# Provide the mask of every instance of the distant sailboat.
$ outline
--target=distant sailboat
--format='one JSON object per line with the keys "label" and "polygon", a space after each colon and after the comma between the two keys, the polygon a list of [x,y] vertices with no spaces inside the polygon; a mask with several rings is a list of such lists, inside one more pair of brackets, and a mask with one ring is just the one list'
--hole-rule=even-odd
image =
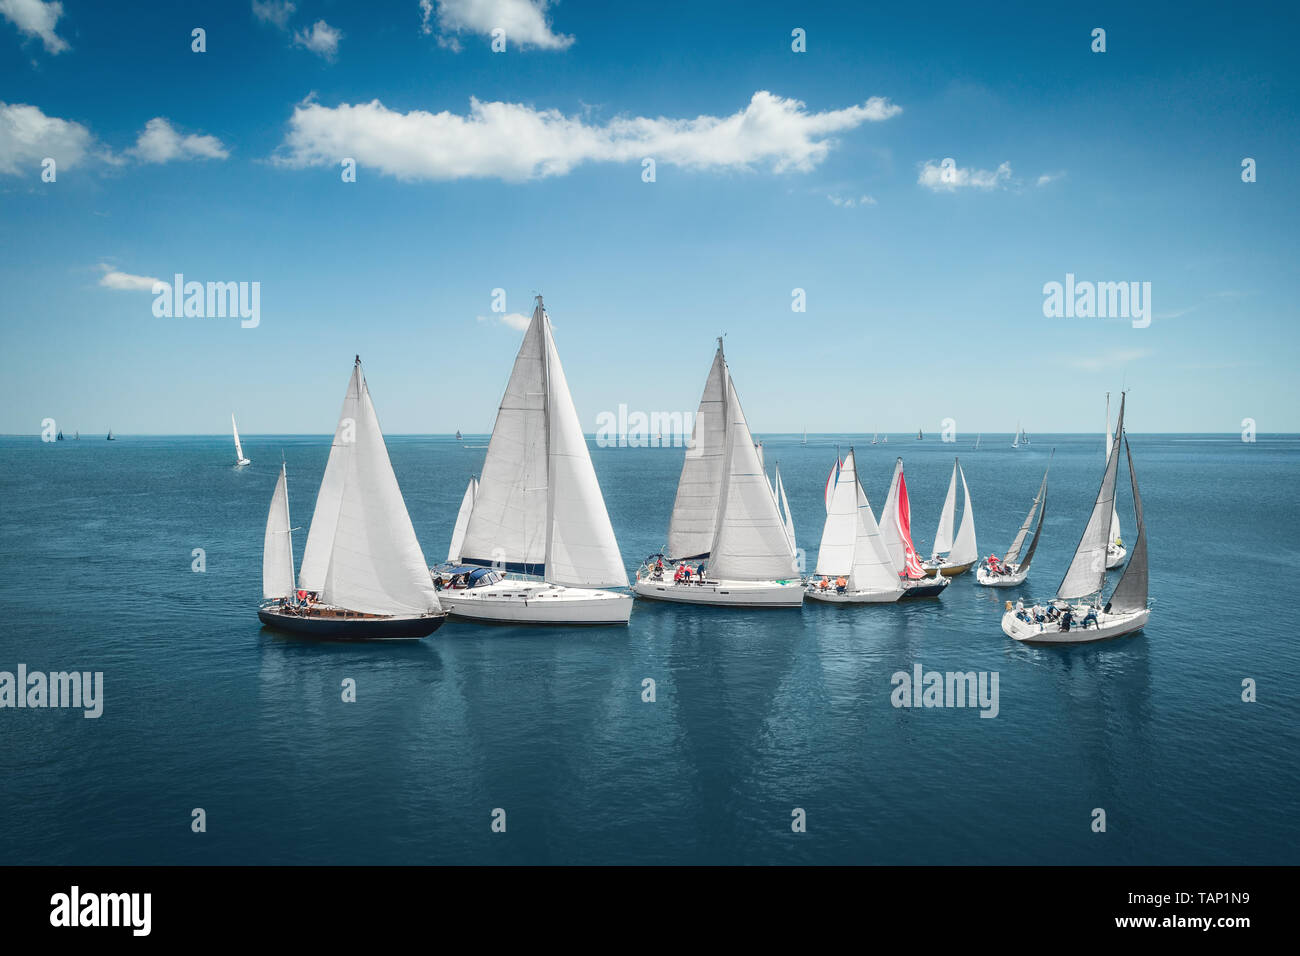
{"label": "distant sailboat", "polygon": [[807,445],[807,431],[805,426],[803,433],[801,445]]}
{"label": "distant sailboat", "polygon": [[896,460],[895,472],[878,522],[885,548],[890,557],[892,568],[904,591],[900,599],[938,596],[948,585],[951,579],[941,575],[930,578],[919,562],[911,536],[911,509],[903,469],[903,461],[901,457]]}
{"label": "distant sailboat", "polygon": [[231,417],[234,442],[236,454],[236,467],[242,467],[251,464],[250,460],[244,456],[233,412]]}
{"label": "distant sailboat", "polygon": [[1013,437],[1012,448],[1018,448],[1021,442],[1021,427],[1018,422],[1014,438]]}
{"label": "distant sailboat", "polygon": [[923,435],[922,430],[918,429],[918,434],[917,432],[916,440],[920,441],[923,440]]}
{"label": "distant sailboat", "polygon": [[434,632],[448,616],[440,604],[394,474],[358,356],[352,372],[316,503],[296,587],[294,583],[286,472],[283,464],[268,514],[263,555],[263,604],[257,613],[263,623],[283,630],[328,639],[357,640],[416,639]]}
{"label": "distant sailboat", "polygon": [[79,433],[78,431],[74,431],[74,440],[79,440]]}
{"label": "distant sailboat", "polygon": [[[685,457],[669,526],[667,554],[653,555],[639,569],[634,589],[638,596],[685,603],[768,608],[801,606],[804,588],[797,576],[791,526],[781,515],[776,496],[759,464],[758,454],[719,340],[695,422],[690,450]],[[692,566],[692,579],[680,583],[671,576],[680,562]],[[708,561],[703,581],[695,572],[696,567]]]}
{"label": "distant sailboat", "polygon": [[[552,325],[539,295],[503,395],[463,537],[460,570],[441,571],[452,583],[440,591],[443,602],[455,616],[490,622],[557,625],[628,623],[633,601],[631,595],[606,589],[627,586],[627,576],[553,337]],[[500,571],[530,575],[530,580],[505,580]]]}
{"label": "distant sailboat", "polygon": [[833,603],[894,603],[904,594],[904,589],[894,569],[869,503],[857,478],[854,452],[852,446],[844,461],[836,466],[837,479],[824,525],[815,572],[805,583],[805,598]]}
{"label": "distant sailboat", "polygon": [[[1120,524],[1117,510],[1113,509],[1107,547],[1106,566],[1108,570],[1116,568],[1124,562],[1127,557],[1127,551],[1122,542]],[[1108,462],[1111,454],[1112,436],[1109,415],[1109,392],[1107,392],[1106,432],[1105,454]]]}
{"label": "distant sailboat", "polygon": [[[940,520],[933,547],[931,559],[921,565],[929,575],[939,573],[946,577],[953,577],[965,573],[978,561],[978,551],[970,493],[959,461],[955,460],[949,487],[941,512]],[[957,481],[959,476],[964,497],[963,517],[954,539],[953,533],[955,518]]]}
{"label": "distant sailboat", "polygon": [[114,436],[110,427],[107,435],[106,440],[111,441],[116,440]]}
{"label": "distant sailboat", "polygon": [[977,434],[977,439],[974,446],[974,450],[979,450],[980,445],[982,436],[982,433]]}
{"label": "distant sailboat", "polygon": [[456,441],[462,441],[463,439],[461,431],[458,428],[455,434]]}
{"label": "distant sailboat", "polygon": [[875,446],[878,442],[877,440],[878,436],[878,432],[874,432],[871,444]]}
{"label": "distant sailboat", "polygon": [[[1027,516],[1001,562],[995,562],[992,556],[981,563],[976,572],[976,579],[979,584],[991,587],[1009,587],[1021,584],[1026,578],[1040,539],[1046,511],[1048,472],[1046,469],[1040,487]],[[1031,525],[1034,531],[1028,548],[1022,560],[1020,554]]]}
{"label": "distant sailboat", "polygon": [[[1047,607],[1013,608],[1009,600],[1002,621],[1002,630],[1013,639],[1027,643],[1087,643],[1121,636],[1141,630],[1149,620],[1148,544],[1146,538],[1142,504],[1130,447],[1124,431],[1125,402],[1123,397],[1110,455],[1090,517],[1054,600]],[[1102,599],[1107,577],[1105,555],[1114,503],[1120,445],[1123,441],[1133,496],[1137,532],[1131,555],[1108,601]]]}
{"label": "distant sailboat", "polygon": [[65,439],[63,434],[61,430],[58,430],[56,437],[56,441],[64,441]]}

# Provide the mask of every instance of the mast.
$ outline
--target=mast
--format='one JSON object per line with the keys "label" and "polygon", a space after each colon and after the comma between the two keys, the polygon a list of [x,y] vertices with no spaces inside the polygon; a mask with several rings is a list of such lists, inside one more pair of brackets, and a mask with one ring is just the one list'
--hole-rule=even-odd
{"label": "mast", "polygon": [[1057,592],[1057,599],[1068,600],[1095,596],[1105,588],[1107,540],[1113,510],[1118,458],[1118,444],[1123,434],[1125,403],[1123,393],[1112,453],[1106,465],[1094,507],[1069,566]]}

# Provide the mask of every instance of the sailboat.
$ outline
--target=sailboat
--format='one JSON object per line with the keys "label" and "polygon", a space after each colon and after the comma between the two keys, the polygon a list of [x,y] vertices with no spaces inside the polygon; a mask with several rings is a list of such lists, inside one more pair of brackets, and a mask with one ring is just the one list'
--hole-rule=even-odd
{"label": "sailboat", "polygon": [[283,464],[268,514],[263,553],[263,603],[257,614],[263,623],[284,631],[337,640],[380,640],[424,638],[446,620],[397,483],[358,357],[355,362],[317,499],[296,585],[294,581],[286,470]]}
{"label": "sailboat", "polygon": [[114,436],[110,427],[107,435],[106,440],[111,441],[116,440]]}
{"label": "sailboat", "polygon": [[938,596],[948,585],[951,579],[941,574],[930,578],[919,562],[911,537],[911,509],[903,469],[902,457],[896,460],[895,472],[878,522],[884,544],[891,561],[891,566],[904,591],[900,599]]}
{"label": "sailboat", "polygon": [[[1127,551],[1122,542],[1120,524],[1117,511],[1113,509],[1111,519],[1107,548],[1106,566],[1108,570],[1113,569],[1122,564],[1127,557]],[[1109,393],[1107,391],[1106,434],[1105,454],[1108,462],[1111,453],[1112,437],[1109,416]]]}
{"label": "sailboat", "polygon": [[468,525],[479,490],[479,481],[477,476],[472,476],[468,484],[460,505],[453,531],[447,558],[447,564],[460,565],[465,535]]}
{"label": "sailboat", "polygon": [[[990,564],[991,558],[981,562],[976,571],[976,579],[979,584],[991,587],[1009,587],[1021,584],[1026,578],[1039,542],[1046,511],[1048,473],[1046,469],[1040,487],[1027,516],[1002,560],[995,568]],[[1032,524],[1033,534],[1023,558],[1019,556]]]}
{"label": "sailboat", "polygon": [[250,460],[244,456],[233,412],[231,416],[232,424],[232,429],[236,454],[236,467],[241,467],[251,464]]}
{"label": "sailboat", "polygon": [[[791,524],[782,518],[773,490],[759,464],[758,457],[719,338],[683,465],[669,527],[666,554],[652,555],[638,571],[634,591],[642,597],[687,603],[747,607],[799,607],[803,602],[803,585],[797,576]],[[678,564],[690,562],[692,577],[680,582],[669,576]]]}
{"label": "sailboat", "polygon": [[[978,552],[971,500],[966,480],[958,460],[955,459],[953,472],[942,510],[930,560],[921,564],[927,574],[941,574],[946,577],[953,577],[968,572],[978,559]],[[955,521],[957,480],[959,475],[964,498],[963,517],[954,539],[953,532]]]}
{"label": "sailboat", "polygon": [[78,440],[79,442],[79,431],[74,431],[74,439],[72,440]]}
{"label": "sailboat", "polygon": [[915,439],[919,441],[923,440],[923,434],[921,429],[918,429],[917,438]]}
{"label": "sailboat", "polygon": [[61,429],[57,431],[56,441],[64,441],[65,439]]}
{"label": "sailboat", "polygon": [[[1014,609],[1008,600],[1002,620],[1002,631],[1019,642],[1052,644],[1093,642],[1122,636],[1142,629],[1149,620],[1148,544],[1146,538],[1142,505],[1130,446],[1123,429],[1125,401],[1123,397],[1110,454],[1092,512],[1054,600],[1044,608],[1036,605],[1027,609],[1018,604]],[[1114,501],[1121,441],[1126,452],[1136,520],[1136,537],[1130,558],[1108,600],[1102,599],[1107,577],[1105,555]]]}
{"label": "sailboat", "polygon": [[1018,448],[1021,443],[1021,427],[1019,422],[1013,439],[1012,446],[1014,448]]}
{"label": "sailboat", "polygon": [[801,444],[806,446],[807,442],[807,432],[805,427],[803,431],[803,435]]}
{"label": "sailboat", "polygon": [[896,602],[905,592],[894,569],[869,503],[857,478],[853,447],[837,469],[837,478],[824,526],[814,574],[805,583],[805,597],[813,600],[845,604]]}
{"label": "sailboat", "polygon": [[878,431],[873,433],[873,437],[871,443],[873,445],[875,445],[879,442],[877,441],[878,435]]}
{"label": "sailboat", "polygon": [[982,433],[978,433],[976,442],[974,446],[974,450],[979,450],[980,445],[982,436]]}
{"label": "sailboat", "polygon": [[457,428],[455,435],[456,441],[463,441],[463,437],[461,431]]}
{"label": "sailboat", "polygon": [[[500,406],[463,537],[460,560],[464,567],[440,573],[451,582],[439,592],[453,615],[486,622],[559,625],[628,623],[633,601],[631,595],[606,589],[628,586],[627,575],[553,338],[552,325],[539,295]],[[503,572],[526,574],[526,580],[506,579]]]}

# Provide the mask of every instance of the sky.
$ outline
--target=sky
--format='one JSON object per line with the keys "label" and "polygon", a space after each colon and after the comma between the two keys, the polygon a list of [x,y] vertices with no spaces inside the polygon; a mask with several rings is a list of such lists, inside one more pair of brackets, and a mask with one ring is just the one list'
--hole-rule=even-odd
{"label": "sky", "polygon": [[[621,405],[646,412],[694,412],[719,334],[754,432],[936,431],[951,417],[960,433],[1099,431],[1107,392],[1130,388],[1128,423],[1134,432],[1237,432],[1249,416],[1263,433],[1300,431],[1300,325],[1294,288],[1299,259],[1296,7],[1199,3],[975,4],[613,3],[527,0],[228,0],[220,3],[0,0],[0,338],[5,369],[0,434],[39,434],[43,418],[91,434],[213,434],[235,413],[245,434],[331,433],[356,353],[361,355],[382,425],[390,433],[489,432],[536,292],[543,294],[584,429]],[[258,283],[257,325],[227,316],[161,315],[153,284],[194,281]],[[1046,284],[1138,282],[1149,319],[1044,315]]]}

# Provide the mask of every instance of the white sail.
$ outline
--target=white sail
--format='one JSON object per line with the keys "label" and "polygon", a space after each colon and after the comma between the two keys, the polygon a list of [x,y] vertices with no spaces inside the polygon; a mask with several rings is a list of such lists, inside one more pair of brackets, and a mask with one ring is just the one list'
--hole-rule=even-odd
{"label": "white sail", "polygon": [[[1112,517],[1109,538],[1109,544],[1118,544],[1122,539],[1120,524],[1117,509],[1112,511]],[[1106,461],[1109,462],[1112,448],[1112,435],[1109,417],[1109,393],[1108,391],[1106,410],[1106,440],[1105,449]]]}
{"label": "white sail", "polygon": [[[441,609],[392,467],[359,360],[354,368],[318,502],[318,514],[314,514],[307,546],[323,547],[328,557],[323,582],[310,590],[319,590],[321,603],[364,613],[384,615],[421,615]],[[326,540],[317,525],[332,532]]]}
{"label": "white sail", "polygon": [[963,517],[948,557],[949,564],[959,566],[973,563],[978,557],[975,528],[971,498],[963,471],[958,463],[964,498]]}
{"label": "white sail", "polygon": [[839,478],[834,487],[829,501],[815,568],[815,574],[831,576],[849,575],[853,572],[859,524],[855,453],[851,450],[840,467]]}
{"label": "white sail", "polygon": [[462,553],[463,561],[540,574],[545,561],[547,542],[547,499],[548,479],[545,371],[546,355],[544,330],[536,314],[525,333],[494,424],[480,480],[477,498],[465,532]]}
{"label": "white sail", "polygon": [[359,368],[355,368],[345,396],[323,477],[319,488],[298,577],[300,589],[319,593],[323,590],[329,566],[342,498],[344,481],[356,449],[355,424],[359,415]]}
{"label": "white sail", "polygon": [[295,585],[291,529],[287,491],[286,469],[282,463],[282,470],[275,486],[265,529],[263,561],[263,598],[269,600],[290,597],[295,593]]}
{"label": "white sail", "polygon": [[1071,562],[1058,589],[1057,597],[1065,601],[1088,597],[1102,591],[1105,581],[1108,533],[1113,512],[1118,458],[1118,443],[1123,434],[1124,403],[1122,398],[1114,445],[1106,465],[1094,507]]}
{"label": "white sail", "polygon": [[477,478],[471,478],[462,499],[453,531],[447,559],[448,563],[460,563],[465,533],[478,491],[478,482]]}
{"label": "white sail", "polygon": [[246,462],[243,452],[233,412],[231,416],[234,442],[236,450],[236,462],[241,464]]}
{"label": "white sail", "polygon": [[792,551],[796,550],[796,541],[794,524],[784,486],[780,474],[778,461],[775,471],[775,493],[778,499],[779,509],[783,519]]}
{"label": "white sail", "polygon": [[946,497],[944,501],[932,551],[932,558],[936,558],[941,554],[951,551],[953,544],[953,534],[955,519],[956,497],[956,489],[958,466],[955,460]]}
{"label": "white sail", "polygon": [[554,343],[550,325],[539,295],[532,322],[541,324],[546,351],[546,363],[549,474],[548,478],[549,532],[545,561],[545,580],[550,583],[573,587],[627,587],[628,579],[580,423]]}
{"label": "white sail", "polygon": [[680,477],[668,532],[668,553],[674,559],[707,557],[715,537],[726,454],[726,425],[725,360],[720,340],[707,380],[693,428],[691,443],[687,450]]}
{"label": "white sail", "polygon": [[795,576],[795,556],[765,473],[759,466],[753,440],[732,380],[724,365],[727,445],[725,476],[723,480],[717,531],[711,548],[708,568],[710,576],[723,580],[752,581],[785,580]]}
{"label": "white sail", "polygon": [[878,524],[883,542],[893,570],[901,574],[906,564],[905,548],[899,530],[898,523],[894,518],[896,513],[898,488],[903,466],[901,458],[896,461],[896,466]]}
{"label": "white sail", "polygon": [[859,482],[855,479],[854,483],[857,503],[857,534],[854,550],[854,560],[848,586],[852,590],[887,591],[899,588],[899,579],[884,545],[880,529],[872,513],[870,504]]}

